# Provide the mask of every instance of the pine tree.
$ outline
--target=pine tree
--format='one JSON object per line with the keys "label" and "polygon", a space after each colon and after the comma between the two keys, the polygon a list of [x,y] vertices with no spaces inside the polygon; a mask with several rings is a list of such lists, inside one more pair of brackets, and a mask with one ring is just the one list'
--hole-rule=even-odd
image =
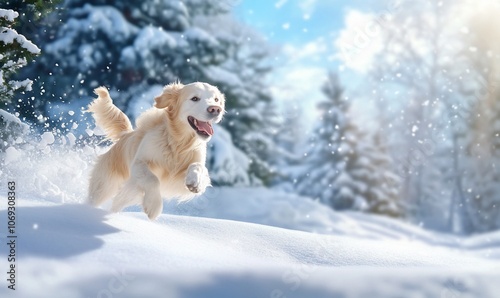
{"label": "pine tree", "polygon": [[[40,49],[33,43],[23,35],[16,30],[16,20],[19,16],[19,11],[23,17],[38,11],[38,14],[42,14],[48,6],[36,1],[28,1],[22,5],[13,5],[18,1],[13,1],[8,3],[4,8],[0,8],[0,102],[1,106],[10,103],[15,93],[26,91],[30,91],[32,87],[32,81],[29,79],[17,79],[15,76],[18,70],[24,67],[40,53]],[[29,127],[21,122],[13,115],[0,108],[0,150],[4,151],[7,147],[12,145],[18,141],[19,137],[28,132]],[[3,9],[11,7],[17,10],[7,9]],[[33,4],[30,2],[38,2]]]}
{"label": "pine tree", "polygon": [[28,79],[22,80],[23,81],[11,79],[14,74],[40,53],[40,49],[23,35],[18,33],[13,27],[15,20],[20,14],[14,10],[0,9],[0,102],[9,102],[15,91],[31,90],[32,81]]}
{"label": "pine tree", "polygon": [[392,171],[389,158],[381,140],[380,135],[376,134],[374,138],[361,132],[356,125],[348,116],[349,105],[335,74],[330,74],[323,90],[328,99],[319,105],[323,113],[320,124],[316,132],[315,139],[312,144],[312,149],[306,160],[307,166],[306,174],[298,178],[298,192],[317,199],[337,210],[355,210],[392,216],[400,216],[401,212],[398,200],[399,179]]}
{"label": "pine tree", "polygon": [[273,138],[276,145],[275,159],[273,165],[275,170],[271,185],[275,188],[290,192],[294,192],[294,185],[297,181],[295,175],[297,168],[301,168],[303,160],[302,151],[306,144],[306,138],[307,134],[304,130],[305,125],[304,120],[303,109],[292,103],[285,106],[278,120],[277,130]]}
{"label": "pine tree", "polygon": [[363,195],[368,203],[368,207],[367,211],[371,213],[383,214],[395,217],[403,216],[403,211],[400,202],[401,177],[396,174],[393,168],[393,162],[388,153],[386,142],[382,136],[381,132],[377,131],[372,135],[368,136],[364,139],[358,140],[358,147],[359,155],[358,166],[364,173],[366,178],[361,180],[367,181],[367,188]]}
{"label": "pine tree", "polygon": [[347,101],[343,95],[343,90],[340,86],[336,74],[330,74],[327,82],[322,89],[327,98],[317,106],[323,113],[319,124],[311,141],[311,149],[306,155],[305,162],[307,167],[304,174],[298,177],[297,188],[298,192],[311,197],[331,206],[336,209],[349,209],[354,202],[345,202],[344,197],[352,198],[352,194],[348,193],[348,189],[342,189],[334,186],[335,182],[342,182],[347,159],[346,152],[342,145],[346,129],[346,114],[348,107]]}

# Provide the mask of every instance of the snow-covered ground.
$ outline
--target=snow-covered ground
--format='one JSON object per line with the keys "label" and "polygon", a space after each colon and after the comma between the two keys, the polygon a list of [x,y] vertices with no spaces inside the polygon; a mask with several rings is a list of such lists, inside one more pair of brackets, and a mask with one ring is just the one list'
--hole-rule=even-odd
{"label": "snow-covered ground", "polygon": [[[307,198],[259,188],[212,188],[203,196],[183,204],[166,202],[163,213],[156,222],[150,222],[137,206],[115,215],[83,204],[86,194],[87,176],[97,149],[88,147],[78,151],[65,147],[46,135],[29,149],[12,152],[3,157],[0,180],[0,236],[3,242],[0,249],[0,267],[3,275],[0,279],[0,297],[274,297],[497,297],[500,287],[500,232],[465,238],[432,232],[392,219],[355,213],[339,213]],[[16,181],[16,242],[16,292],[7,288],[7,256],[9,252],[7,233],[7,181]]]}
{"label": "snow-covered ground", "polygon": [[[150,222],[143,213],[132,210],[118,214],[110,214],[103,210],[76,203],[56,203],[35,197],[17,199],[17,291],[10,291],[3,277],[0,292],[1,297],[361,297],[369,295],[373,297],[494,297],[500,289],[500,233],[486,235],[465,239],[424,231],[419,228],[388,219],[357,214],[336,213],[308,199],[286,195],[262,189],[215,188],[204,197],[183,205],[167,204],[165,212],[156,222]],[[7,268],[7,249],[2,244],[0,263],[2,268]],[[3,203],[0,217],[5,223],[6,207]],[[1,235],[5,242],[7,233],[4,226]],[[6,202],[5,195],[0,201]]]}

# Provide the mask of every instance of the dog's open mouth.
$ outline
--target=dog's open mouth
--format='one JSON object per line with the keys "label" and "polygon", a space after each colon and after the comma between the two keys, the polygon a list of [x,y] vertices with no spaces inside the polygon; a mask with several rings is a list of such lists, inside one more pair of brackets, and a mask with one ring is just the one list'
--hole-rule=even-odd
{"label": "dog's open mouth", "polygon": [[188,116],[188,121],[191,126],[200,136],[207,137],[212,136],[214,132],[211,123],[207,122],[201,121],[191,116]]}

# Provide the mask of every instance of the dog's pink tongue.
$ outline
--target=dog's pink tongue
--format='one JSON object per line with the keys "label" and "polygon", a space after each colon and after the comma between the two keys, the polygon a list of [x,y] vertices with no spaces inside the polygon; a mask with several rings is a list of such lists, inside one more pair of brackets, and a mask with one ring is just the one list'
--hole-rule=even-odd
{"label": "dog's pink tongue", "polygon": [[211,136],[214,132],[212,127],[210,123],[197,120],[197,125],[196,125],[199,130],[204,132]]}

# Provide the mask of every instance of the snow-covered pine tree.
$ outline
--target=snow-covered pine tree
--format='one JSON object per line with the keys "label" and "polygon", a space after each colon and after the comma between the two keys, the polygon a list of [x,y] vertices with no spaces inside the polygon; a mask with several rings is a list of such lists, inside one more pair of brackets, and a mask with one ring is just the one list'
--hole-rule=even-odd
{"label": "snow-covered pine tree", "polygon": [[398,177],[391,171],[389,158],[378,135],[374,138],[361,132],[356,125],[348,116],[349,105],[336,75],[330,73],[327,82],[322,89],[328,100],[319,103],[319,107],[323,113],[312,144],[312,149],[306,158],[307,167],[305,173],[301,177],[297,177],[297,190],[303,194],[319,200],[337,210],[355,210],[392,216],[401,216],[401,211],[398,202]]}
{"label": "snow-covered pine tree", "polygon": [[[18,80],[13,78],[17,71],[28,64],[32,59],[40,53],[40,49],[23,35],[17,32],[14,27],[16,19],[19,17],[19,12],[9,9],[0,8],[0,107],[11,102],[12,98],[16,92],[31,90],[32,81],[29,79]],[[13,115],[0,108],[0,151],[4,151],[9,146],[15,143],[21,135],[27,133],[28,129],[27,125],[23,124]]]}
{"label": "snow-covered pine tree", "polygon": [[307,138],[309,132],[304,131],[305,123],[303,122],[308,120],[304,117],[303,110],[298,105],[291,102],[284,106],[279,119],[279,123],[277,132],[274,137],[274,140],[277,145],[276,147],[279,151],[276,156],[280,156],[274,162],[276,171],[272,183],[272,187],[289,192],[293,192],[295,188],[294,185],[297,181],[296,174],[303,166],[303,150],[307,145],[309,140]]}
{"label": "snow-covered pine tree", "polygon": [[10,79],[18,70],[27,65],[28,61],[31,61],[34,57],[40,53],[40,49],[23,35],[18,33],[13,27],[15,20],[20,14],[16,11],[8,9],[0,9],[0,102],[9,102],[16,90],[31,90],[31,79],[19,80]]}
{"label": "snow-covered pine tree", "polygon": [[354,201],[350,199],[354,196],[349,189],[340,189],[336,183],[345,180],[350,180],[350,177],[345,177],[346,159],[346,148],[342,146],[346,128],[347,127],[346,116],[348,105],[347,101],[343,94],[343,90],[338,81],[337,75],[330,73],[327,81],[322,90],[327,98],[317,106],[323,112],[320,121],[311,140],[310,147],[311,147],[304,160],[305,166],[305,171],[298,177],[296,186],[299,193],[309,196],[322,202],[336,209],[348,209],[353,208]]}
{"label": "snow-covered pine tree", "polygon": [[368,205],[367,211],[371,213],[382,214],[394,217],[403,216],[403,212],[400,201],[400,197],[401,177],[396,174],[393,167],[394,163],[391,159],[388,152],[385,139],[380,131],[376,131],[371,135],[366,135],[364,139],[358,140],[358,151],[359,156],[357,162],[357,166],[363,175],[359,177],[362,181],[366,181],[367,187],[363,195]]}

